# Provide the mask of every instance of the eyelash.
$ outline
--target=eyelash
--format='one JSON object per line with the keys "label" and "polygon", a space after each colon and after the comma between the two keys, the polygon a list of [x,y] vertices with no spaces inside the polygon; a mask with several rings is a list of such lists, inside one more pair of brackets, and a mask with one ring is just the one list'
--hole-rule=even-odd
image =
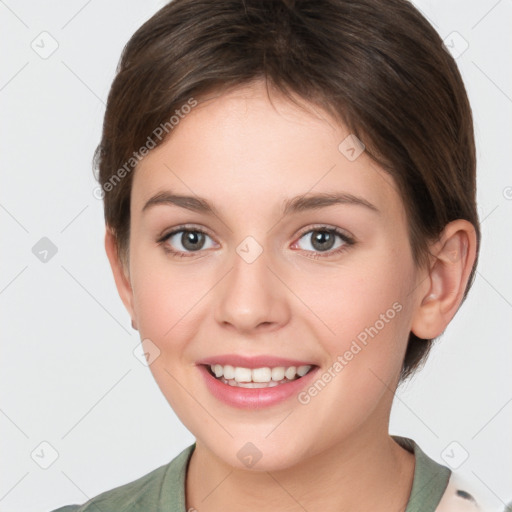
{"label": "eyelash", "polygon": [[[338,229],[324,225],[319,225],[310,227],[299,235],[298,240],[299,240],[305,235],[316,231],[319,232],[325,232],[336,235],[345,243],[342,246],[334,250],[317,252],[305,251],[310,253],[307,257],[314,259],[336,256],[346,251],[348,248],[356,243],[354,239]],[[172,255],[172,257],[183,258],[195,256],[195,253],[201,252],[201,250],[188,252],[178,251],[172,249],[165,245],[165,242],[174,235],[181,232],[201,233],[212,238],[207,232],[200,228],[194,226],[182,225],[165,234],[157,240],[167,253]]]}

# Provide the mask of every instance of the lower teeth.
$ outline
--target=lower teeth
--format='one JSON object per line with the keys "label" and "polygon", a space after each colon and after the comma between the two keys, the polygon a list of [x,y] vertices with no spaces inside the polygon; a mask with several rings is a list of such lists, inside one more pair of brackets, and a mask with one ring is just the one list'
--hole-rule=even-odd
{"label": "lower teeth", "polygon": [[255,382],[238,382],[233,379],[227,380],[223,377],[221,377],[216,379],[219,380],[225,384],[235,387],[250,388],[264,388],[273,387],[290,382],[297,379],[290,380],[286,378],[280,381],[273,381],[261,383]]}

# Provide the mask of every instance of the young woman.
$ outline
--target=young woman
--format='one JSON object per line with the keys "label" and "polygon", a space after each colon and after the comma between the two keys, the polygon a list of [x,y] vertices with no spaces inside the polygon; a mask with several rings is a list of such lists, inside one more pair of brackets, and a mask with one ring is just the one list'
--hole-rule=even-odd
{"label": "young woman", "polygon": [[126,46],[108,100],[102,140],[96,155],[105,207],[106,249],[121,297],[139,334],[152,372],[167,401],[197,441],[168,464],[129,484],[106,492],[84,504],[59,510],[221,511],[229,510],[429,512],[479,509],[470,491],[459,487],[452,471],[430,459],[412,439],[389,435],[388,424],[395,389],[424,362],[433,340],[443,332],[466,296],[474,276],[480,237],[475,197],[475,151],[471,111],[460,73],[437,33],[408,1],[398,0],[317,0],[313,1],[245,0],[175,0],[157,13],[137,31]]}

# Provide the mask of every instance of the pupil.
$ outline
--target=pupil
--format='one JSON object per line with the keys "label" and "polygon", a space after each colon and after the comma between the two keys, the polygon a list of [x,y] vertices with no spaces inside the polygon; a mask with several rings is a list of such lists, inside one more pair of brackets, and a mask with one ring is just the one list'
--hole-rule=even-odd
{"label": "pupil", "polygon": [[313,245],[316,249],[321,250],[327,250],[332,248],[334,240],[334,236],[330,233],[326,231],[315,231],[316,235],[313,238]]}

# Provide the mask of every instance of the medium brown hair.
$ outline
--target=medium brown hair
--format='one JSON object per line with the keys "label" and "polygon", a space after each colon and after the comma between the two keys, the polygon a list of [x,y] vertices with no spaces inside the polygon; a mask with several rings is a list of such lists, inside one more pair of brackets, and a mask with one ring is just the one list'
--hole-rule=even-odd
{"label": "medium brown hair", "polygon": [[[437,239],[445,226],[454,219],[466,219],[474,225],[477,235],[477,259],[480,242],[480,233],[476,202],[476,162],[472,115],[464,85],[456,64],[437,33],[412,4],[402,0],[175,0],[160,10],[138,29],[124,48],[108,98],[101,142],[96,150],[95,161],[104,195],[105,222],[115,235],[121,259],[127,257],[130,222],[130,200],[132,179],[141,148],[158,146],[166,137],[155,136],[156,127],[168,126],[165,135],[173,133],[170,118],[192,99],[211,92],[220,92],[261,79],[290,98],[297,96],[320,107],[341,121],[365,144],[368,155],[392,177],[397,185],[407,213],[410,242],[416,265],[428,263],[428,243]],[[424,362],[433,340],[421,340],[411,332],[401,374],[402,381]],[[465,299],[475,275],[476,260],[464,294]]]}

